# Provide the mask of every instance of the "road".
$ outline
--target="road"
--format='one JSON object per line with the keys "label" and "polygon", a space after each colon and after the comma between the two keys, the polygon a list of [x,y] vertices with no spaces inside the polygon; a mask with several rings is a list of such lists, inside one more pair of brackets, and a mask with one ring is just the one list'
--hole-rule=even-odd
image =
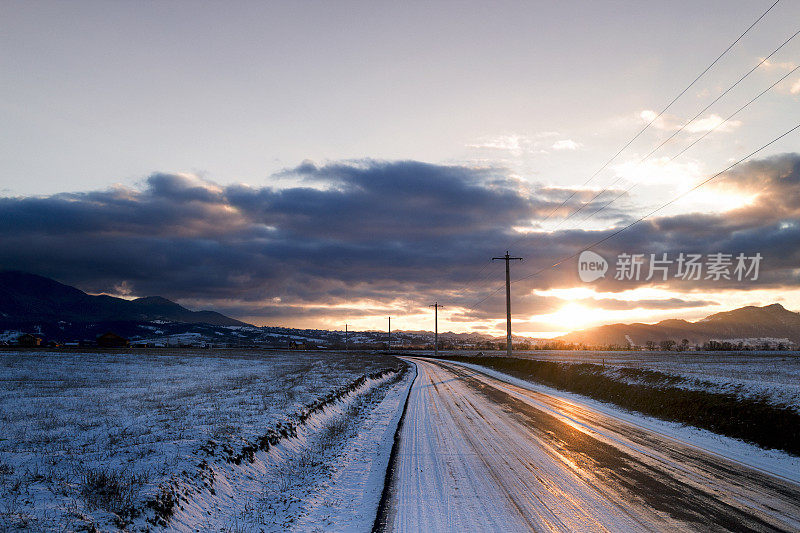
{"label": "road", "polygon": [[410,393],[393,469],[384,526],[389,531],[687,531],[800,531],[800,485],[744,466],[573,402],[518,387],[456,364],[414,358],[418,374]]}

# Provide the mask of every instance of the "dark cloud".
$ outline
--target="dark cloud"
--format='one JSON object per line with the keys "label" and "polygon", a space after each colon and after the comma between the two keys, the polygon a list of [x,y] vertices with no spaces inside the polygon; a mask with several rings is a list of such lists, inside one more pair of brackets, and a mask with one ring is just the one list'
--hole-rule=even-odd
{"label": "dark cloud", "polygon": [[[236,316],[292,319],[312,316],[327,307],[326,316],[355,312],[328,307],[354,301],[373,302],[362,313],[381,313],[381,306],[393,301],[404,312],[422,312],[432,298],[457,306],[470,306],[503,282],[500,265],[480,269],[516,239],[515,252],[526,259],[513,267],[514,278],[526,276],[580,250],[609,233],[600,231],[565,230],[517,238],[511,227],[534,227],[574,191],[530,186],[499,169],[433,165],[411,161],[387,162],[366,160],[318,166],[309,161],[283,173],[300,179],[304,186],[279,189],[239,185],[223,187],[190,175],[153,174],[139,191],[125,188],[36,198],[0,198],[0,268],[20,269],[49,276],[92,292],[112,292],[124,281],[136,295],[156,294],[217,308]],[[597,251],[609,258],[618,253],[700,252],[763,253],[761,287],[796,286],[800,251],[800,156],[792,154],[749,163],[722,179],[721,183],[757,196],[749,206],[723,214],[684,215],[647,220],[604,244]],[[579,285],[574,260],[515,285],[515,311],[533,314],[553,311],[560,302],[533,295],[532,290]],[[463,320],[501,315],[504,311],[501,292],[459,317]],[[666,285],[690,289],[744,287],[735,283],[690,283],[670,280]],[[640,302],[637,307],[674,308],[704,305],[704,299],[694,301]],[[624,284],[609,278],[595,284],[600,290],[618,291],[642,284]],[[611,224],[630,220],[631,213],[609,209],[603,213]],[[580,190],[565,205],[572,209],[594,196]],[[600,303],[608,309],[622,309],[629,304],[611,300]]]}
{"label": "dark cloud", "polygon": [[[708,185],[749,195],[753,198],[749,205],[722,213],[694,213],[648,219],[593,248],[612,263],[606,277],[591,284],[599,290],[615,292],[650,285],[687,291],[763,288],[797,287],[800,280],[800,201],[800,154],[786,154],[744,164]],[[643,253],[647,261],[642,271],[649,265],[649,255],[667,253],[674,260],[681,252],[707,254],[718,252],[751,256],[759,252],[763,257],[757,281],[747,281],[706,279],[686,281],[672,277],[665,281],[640,282],[614,280],[614,261],[620,253]],[[536,237],[531,248],[544,251],[517,269],[519,278],[528,276],[552,265],[554,261],[577,253],[616,230],[598,231],[570,230]],[[545,288],[582,285],[577,274],[577,258],[572,258],[555,267],[519,284],[526,287]]]}

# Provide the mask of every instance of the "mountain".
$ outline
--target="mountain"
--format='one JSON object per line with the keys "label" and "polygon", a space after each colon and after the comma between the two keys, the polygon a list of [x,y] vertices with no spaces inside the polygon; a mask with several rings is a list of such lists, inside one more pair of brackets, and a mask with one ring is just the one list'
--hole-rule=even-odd
{"label": "mountain", "polygon": [[[466,342],[491,341],[501,338],[481,333],[470,332],[466,333],[457,333],[450,331],[439,332],[439,337],[441,341],[450,340]],[[395,330],[392,334],[404,334],[417,336],[433,342],[434,335],[434,331],[424,330]],[[506,337],[501,337],[504,342]]]}
{"label": "mountain", "polygon": [[[156,296],[127,300],[104,295],[95,296],[45,277],[17,271],[0,271],[0,332],[34,332],[47,338],[62,341],[93,338],[110,330],[129,338],[180,343],[244,343],[285,347],[289,340],[304,340],[316,345],[335,345],[344,343],[344,332],[267,327],[256,327],[212,311],[193,311],[167,299]],[[592,345],[644,345],[649,341],[674,340],[677,344],[686,338],[691,345],[701,345],[711,340],[786,339],[800,346],[800,313],[788,311],[778,303],[762,307],[749,306],[711,315],[695,322],[676,319],[665,320],[655,324],[614,324],[573,332],[555,339],[569,343]],[[486,340],[505,341],[484,334],[441,332],[440,341],[462,345]],[[428,331],[393,331],[393,341],[402,344],[430,344],[434,334]],[[379,344],[385,341],[385,332],[350,332],[349,342],[359,344]],[[516,343],[531,340],[515,336]]]}
{"label": "mountain", "polygon": [[103,295],[95,297],[75,288],[45,277],[17,271],[0,271],[0,323],[18,324],[69,322],[87,323],[96,322],[141,322],[162,321],[221,326],[243,326],[247,324],[213,311],[192,311],[162,297],[149,297],[129,300]]}
{"label": "mountain", "polygon": [[725,341],[723,340],[738,341],[746,339],[788,339],[796,344],[800,344],[800,313],[792,312],[777,303],[761,307],[748,306],[733,310],[714,314],[695,322],[675,319],[664,320],[655,324],[634,323],[630,324],[613,324],[572,332],[557,339],[565,342],[592,345],[625,345],[629,343],[642,346],[648,341],[675,340],[678,344],[685,338],[693,345],[700,345],[710,340]]}

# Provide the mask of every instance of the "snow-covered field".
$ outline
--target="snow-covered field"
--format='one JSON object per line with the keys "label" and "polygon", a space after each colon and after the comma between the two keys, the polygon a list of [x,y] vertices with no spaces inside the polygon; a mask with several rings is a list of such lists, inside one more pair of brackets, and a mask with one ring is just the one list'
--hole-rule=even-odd
{"label": "snow-covered field", "polygon": [[[550,352],[540,359],[574,362],[576,355],[586,362],[601,363],[613,368],[630,368],[652,370],[687,379],[678,386],[700,389],[734,393],[747,397],[762,396],[777,404],[787,404],[800,411],[800,354],[779,352],[748,352],[744,353],[710,352]],[[529,357],[541,358],[536,354]]]}
{"label": "snow-covered field", "polygon": [[[514,377],[482,366],[461,362],[450,362],[457,365],[474,370],[508,384],[545,395],[550,398],[562,400],[583,406],[607,416],[633,424],[648,431],[720,456],[755,469],[761,470],[789,480],[800,485],[800,458],[778,450],[765,450],[755,445],[682,424],[662,420],[623,409],[611,404],[578,394],[560,390]],[[551,406],[541,405],[546,411],[553,412]],[[581,424],[570,417],[570,423]]]}
{"label": "snow-covered field", "polygon": [[[145,529],[167,516],[171,527],[186,530],[280,530],[323,513],[332,525],[343,523],[318,494],[339,494],[338,513],[350,511],[349,522],[372,523],[383,479],[397,417],[410,378],[396,359],[381,356],[302,352],[215,352],[206,350],[193,353],[78,353],[0,352],[0,525],[38,530],[109,530],[125,524],[131,529]],[[346,485],[335,482],[343,476],[350,480]],[[374,433],[364,441],[364,427]]]}
{"label": "snow-covered field", "polygon": [[[538,360],[577,363],[605,364],[616,379],[631,381],[633,376],[618,372],[624,368],[656,371],[683,379],[670,385],[680,387],[705,390],[713,392],[729,392],[745,397],[763,397],[773,404],[788,405],[800,412],[800,352],[776,352],[772,351],[730,352],[586,351],[536,351],[524,352],[518,351],[513,356]],[[468,355],[475,352],[448,352],[444,355]],[[486,355],[505,355],[505,352],[490,352]]]}

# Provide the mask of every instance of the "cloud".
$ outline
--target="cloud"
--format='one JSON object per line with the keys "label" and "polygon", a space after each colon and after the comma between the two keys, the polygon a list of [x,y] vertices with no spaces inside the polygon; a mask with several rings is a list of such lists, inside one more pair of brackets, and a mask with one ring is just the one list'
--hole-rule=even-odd
{"label": "cloud", "polygon": [[488,137],[474,143],[468,144],[467,147],[471,148],[497,150],[510,152],[514,155],[520,155],[531,150],[534,146],[535,142],[526,136],[520,135],[501,135],[503,136]]}
{"label": "cloud", "polygon": [[735,120],[730,120],[725,122],[723,118],[715,114],[711,114],[704,118],[700,118],[688,124],[685,129],[692,133],[702,133],[714,130],[724,132],[729,132],[741,126],[741,121]]}
{"label": "cloud", "polygon": [[543,143],[527,135],[511,134],[513,135],[503,135],[491,137],[485,137],[478,141],[467,145],[468,148],[506,152],[512,156],[517,157],[527,154],[545,154],[549,153],[544,149]]}
{"label": "cloud", "polygon": [[[532,135],[522,134],[507,134],[483,137],[477,141],[467,144],[467,148],[507,152],[513,156],[517,157],[527,154],[547,154],[548,145],[544,140],[550,138],[560,136],[559,132],[551,131],[542,131]],[[577,149],[580,145],[570,140],[556,142],[552,147],[557,150],[568,149]]]}
{"label": "cloud", "polygon": [[552,149],[557,150],[575,150],[579,149],[582,145],[570,139],[566,139],[564,140],[560,140],[556,142],[552,145]]}
{"label": "cloud", "polygon": [[[614,230],[560,229],[554,232],[536,231],[522,236],[511,228],[534,228],[567,198],[564,214],[591,198],[594,192],[537,185],[522,187],[518,179],[503,169],[435,165],[411,161],[359,160],[318,165],[308,161],[283,173],[318,184],[280,189],[242,185],[221,186],[196,176],[160,173],[148,177],[138,189],[115,187],[107,190],[36,197],[0,198],[0,268],[23,270],[49,276],[91,292],[122,293],[140,296],[156,294],[272,323],[315,316],[366,315],[391,309],[425,314],[430,298],[446,301],[456,320],[475,320],[504,313],[503,298],[491,298],[470,310],[470,306],[503,284],[498,264],[477,271],[514,241],[514,253],[526,258],[511,271],[514,279],[543,270],[535,278],[516,284],[515,311],[531,314],[551,312],[564,302],[531,294],[530,290],[580,286],[575,265],[569,261],[558,268],[548,268],[557,260],[575,253]],[[667,216],[645,221],[598,247],[606,258],[616,253],[700,252],[763,253],[762,277],[753,284],[670,281],[666,285],[683,291],[759,287],[797,287],[800,258],[800,154],[789,154],[748,162],[708,186],[752,196],[751,203],[728,212]],[[635,214],[615,205],[603,212],[606,227],[615,228],[630,221]],[[615,293],[635,287],[635,283],[598,280],[596,289]],[[643,305],[693,305],[706,297],[676,302],[647,302]],[[607,301],[608,306],[633,305]]]}
{"label": "cloud", "polygon": [[758,61],[763,61],[759,68],[769,71],[774,70],[784,70],[789,71],[795,68],[796,64],[793,62],[775,62],[768,60],[764,60],[765,58],[761,57]]}
{"label": "cloud", "polygon": [[728,132],[733,131],[741,126],[741,121],[735,120],[726,121],[717,114],[711,114],[694,120],[684,126],[684,121],[673,115],[663,114],[660,116],[654,110],[643,110],[639,115],[642,121],[649,124],[656,129],[666,131],[679,131],[683,125],[683,130],[692,133],[704,133],[713,130],[724,132]]}
{"label": "cloud", "polygon": [[294,187],[280,190],[239,185],[223,187],[190,175],[153,174],[140,190],[118,188],[87,193],[54,195],[42,198],[0,198],[0,268],[15,268],[48,275],[93,292],[117,292],[121,285],[137,295],[158,294],[170,297],[236,301],[252,315],[261,303],[277,297],[290,304],[333,305],[353,298],[383,300],[407,294],[414,282],[430,288],[446,277],[461,278],[458,265],[466,263],[475,252],[490,257],[497,242],[508,239],[511,226],[526,224],[550,203],[526,196],[506,173],[487,169],[430,165],[416,162],[364,161],[317,166],[308,162],[286,172],[326,182],[329,188]]}
{"label": "cloud", "polygon": [[664,130],[673,130],[680,126],[675,124],[674,118],[663,114],[661,116],[656,112],[652,110],[644,110],[640,112],[639,116],[642,121],[649,124],[654,128]]}
{"label": "cloud", "polygon": [[687,189],[695,185],[703,175],[702,170],[696,162],[691,161],[681,162],[667,156],[662,157],[651,157],[643,162],[638,158],[632,159],[618,163],[613,167],[616,174],[628,182],[646,185],[670,185],[677,189]]}
{"label": "cloud", "polygon": [[800,78],[799,78],[791,85],[790,89],[790,93],[793,94],[800,94]]}

